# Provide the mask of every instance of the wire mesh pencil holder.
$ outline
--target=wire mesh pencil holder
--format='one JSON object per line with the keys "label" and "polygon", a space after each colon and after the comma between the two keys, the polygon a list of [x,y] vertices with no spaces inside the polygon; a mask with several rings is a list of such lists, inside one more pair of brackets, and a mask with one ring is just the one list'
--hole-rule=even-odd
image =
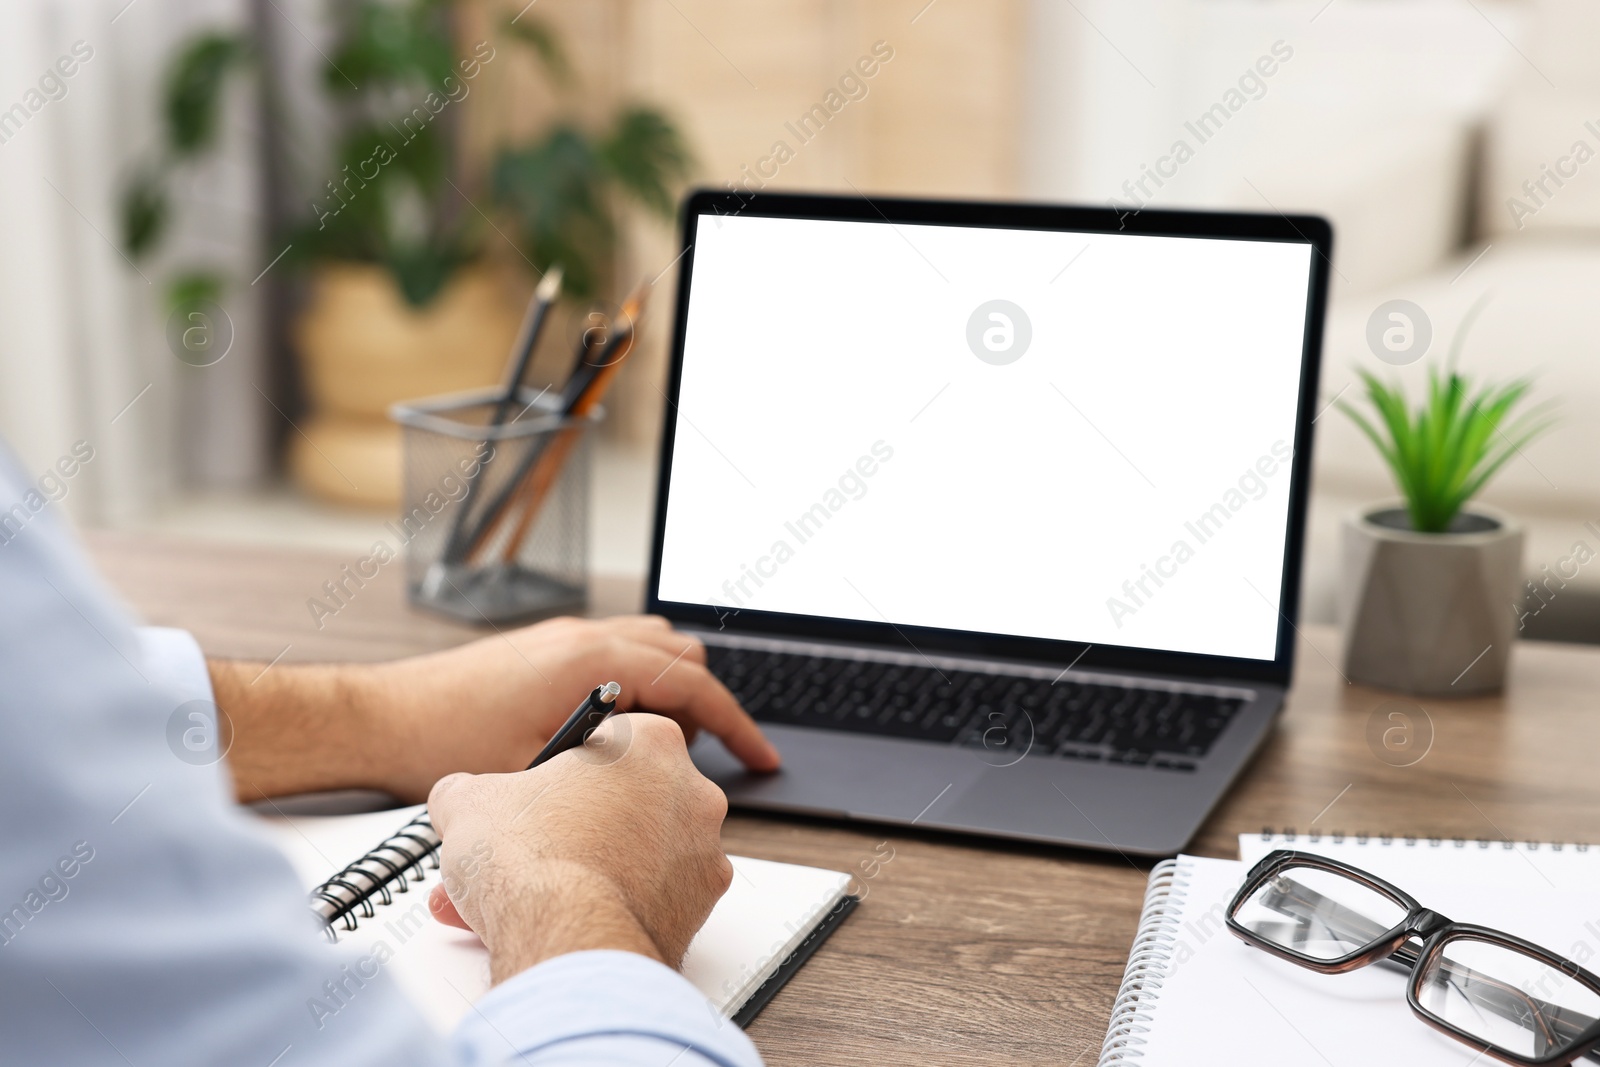
{"label": "wire mesh pencil holder", "polygon": [[404,462],[402,513],[395,529],[405,548],[408,597],[418,607],[477,625],[518,622],[582,606],[588,594],[589,492],[592,438],[604,411],[584,417],[563,417],[558,398],[523,390],[500,424],[494,424],[501,390],[491,389],[393,405],[389,415],[402,427]]}

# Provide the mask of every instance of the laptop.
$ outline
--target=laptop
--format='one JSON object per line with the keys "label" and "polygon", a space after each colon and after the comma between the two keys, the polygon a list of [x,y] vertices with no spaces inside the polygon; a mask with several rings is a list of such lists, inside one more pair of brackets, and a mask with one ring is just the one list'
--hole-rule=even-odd
{"label": "laptop", "polygon": [[705,736],[691,754],[735,806],[1165,857],[1181,850],[1273,727],[1290,680],[1331,233],[1322,218],[730,192],[697,192],[686,201],[647,608],[705,639],[709,663],[784,754],[780,773],[751,774]]}

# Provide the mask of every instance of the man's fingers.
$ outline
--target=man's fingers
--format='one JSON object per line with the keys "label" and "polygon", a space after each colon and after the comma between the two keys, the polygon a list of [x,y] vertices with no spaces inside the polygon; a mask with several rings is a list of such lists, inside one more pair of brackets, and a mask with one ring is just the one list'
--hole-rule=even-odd
{"label": "man's fingers", "polygon": [[470,926],[463,920],[442,884],[432,887],[428,902],[429,911],[437,921],[443,924],[469,930]]}
{"label": "man's fingers", "polygon": [[459,787],[470,781],[475,776],[462,772],[444,776],[435,783],[430,791],[428,799],[428,813],[435,830],[443,837],[447,832],[447,826],[454,812],[454,805],[451,800],[451,794]]}
{"label": "man's fingers", "polygon": [[[428,812],[430,820],[442,839],[446,836],[469,785],[477,776],[466,773],[454,773],[439,779],[431,789],[428,800]],[[443,924],[469,930],[470,926],[462,917],[448,894],[443,883],[433,886],[428,899],[428,908],[434,919]]]}
{"label": "man's fingers", "polygon": [[686,656],[677,657],[654,645],[625,644],[616,651],[623,678],[623,701],[629,709],[657,712],[677,720],[689,737],[696,727],[712,732],[744,764],[754,770],[775,771],[782,761],[777,751],[729,691],[704,666]]}

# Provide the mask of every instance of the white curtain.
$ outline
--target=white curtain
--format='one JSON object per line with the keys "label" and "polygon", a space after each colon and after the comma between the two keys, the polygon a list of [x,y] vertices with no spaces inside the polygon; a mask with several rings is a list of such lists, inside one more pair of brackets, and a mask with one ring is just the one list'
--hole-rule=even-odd
{"label": "white curtain", "polygon": [[[42,471],[83,439],[94,448],[94,459],[73,479],[64,505],[81,521],[112,524],[137,521],[185,489],[247,486],[267,470],[269,419],[278,418],[257,389],[270,393],[260,347],[260,286],[250,284],[272,256],[259,247],[257,114],[253,96],[242,82],[231,92],[224,118],[223,150],[203,174],[175,189],[173,238],[155,261],[134,267],[121,252],[116,190],[134,162],[159,150],[157,103],[160,79],[176,43],[203,27],[239,27],[249,20],[248,0],[6,0],[6,29],[0,33],[0,431],[30,470]],[[208,368],[187,367],[169,351],[162,302],[164,282],[175,263],[217,265],[233,280],[222,303],[233,323],[234,345],[222,361]]]}

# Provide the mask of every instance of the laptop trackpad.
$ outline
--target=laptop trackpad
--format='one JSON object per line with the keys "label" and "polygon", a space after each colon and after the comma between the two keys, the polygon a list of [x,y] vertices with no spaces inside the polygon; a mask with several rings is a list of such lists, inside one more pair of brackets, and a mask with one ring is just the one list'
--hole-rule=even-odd
{"label": "laptop trackpad", "polygon": [[703,733],[691,749],[694,760],[706,776],[724,788],[733,804],[780,810],[870,818],[898,822],[933,820],[953,806],[986,768],[971,749],[763,723],[763,729],[784,757],[783,770],[771,775],[750,774],[715,739]]}

